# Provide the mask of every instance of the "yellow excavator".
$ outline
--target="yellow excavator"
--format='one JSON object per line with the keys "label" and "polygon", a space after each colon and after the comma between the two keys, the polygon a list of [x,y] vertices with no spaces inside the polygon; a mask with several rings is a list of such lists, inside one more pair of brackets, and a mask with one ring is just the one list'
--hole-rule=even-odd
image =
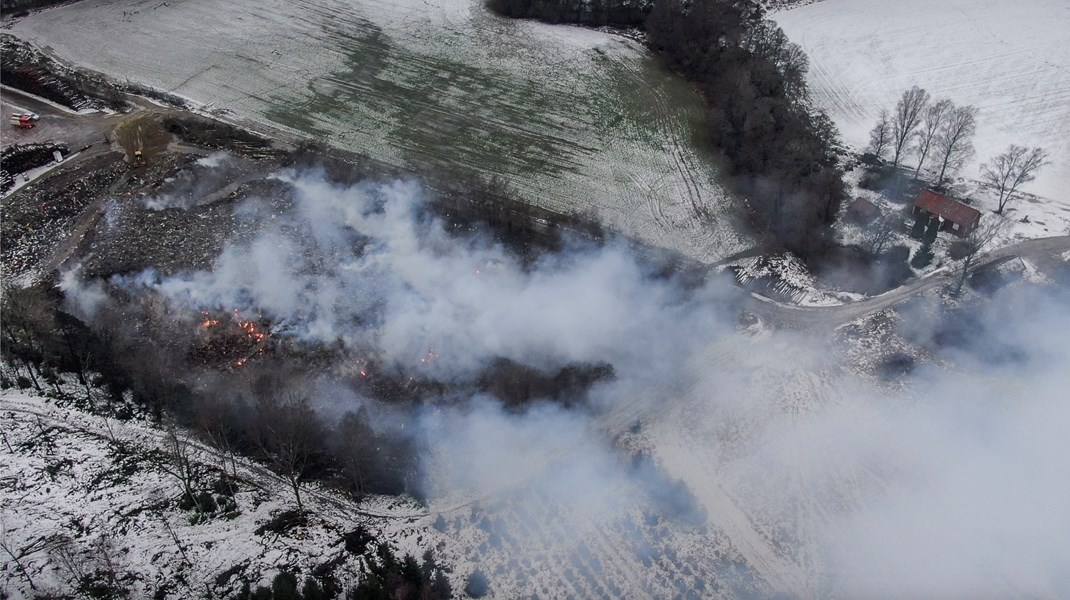
{"label": "yellow excavator", "polygon": [[133,153],[131,163],[130,162],[132,168],[137,168],[144,167],[146,164],[145,158],[143,153],[144,143],[142,136],[142,132],[140,122],[137,126],[136,143],[136,147]]}

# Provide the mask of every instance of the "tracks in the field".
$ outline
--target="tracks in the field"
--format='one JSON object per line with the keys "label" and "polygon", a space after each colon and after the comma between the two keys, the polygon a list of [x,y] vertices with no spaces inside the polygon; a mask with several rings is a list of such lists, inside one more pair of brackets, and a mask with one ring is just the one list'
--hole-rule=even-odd
{"label": "tracks in the field", "polygon": [[713,246],[718,243],[717,230],[730,226],[727,222],[729,210],[717,187],[708,180],[713,166],[697,155],[694,141],[690,138],[687,110],[673,104],[664,85],[650,85],[647,77],[640,72],[644,65],[630,61],[612,60],[612,71],[625,82],[626,87],[643,98],[644,111],[631,143],[638,147],[655,146],[659,152],[652,154],[656,159],[642,177],[630,173],[631,190],[621,190],[626,203],[643,207],[652,220],[667,236],[684,237],[695,247]]}

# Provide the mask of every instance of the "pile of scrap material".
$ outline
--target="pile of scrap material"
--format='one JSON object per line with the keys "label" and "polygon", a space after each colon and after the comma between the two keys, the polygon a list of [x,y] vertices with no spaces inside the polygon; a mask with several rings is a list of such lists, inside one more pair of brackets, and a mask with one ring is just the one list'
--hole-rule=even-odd
{"label": "pile of scrap material", "polygon": [[[15,176],[38,167],[43,167],[55,160],[57,151],[63,157],[71,152],[65,143],[48,142],[46,143],[18,143],[11,145],[0,152],[0,172],[4,182],[0,190],[5,191],[13,185]],[[10,179],[11,185],[7,184]]]}
{"label": "pile of scrap material", "polygon": [[75,110],[103,108],[104,104],[80,91],[76,82],[77,74],[49,58],[26,43],[8,34],[4,34],[0,39],[0,82],[11,87],[30,93]]}
{"label": "pile of scrap material", "polygon": [[0,193],[6,193],[14,184],[14,178],[21,173],[46,165],[55,160],[55,153],[59,152],[61,156],[65,156],[69,153],[69,149],[65,144],[53,143],[33,143],[31,144],[17,144],[4,148],[0,155]]}
{"label": "pile of scrap material", "polygon": [[74,228],[80,216],[98,199],[106,195],[127,171],[125,165],[113,153],[94,157],[78,164],[76,168],[58,168],[44,175],[32,185],[16,190],[3,200],[3,218],[0,222],[0,255],[6,276],[17,277],[39,266],[41,259],[63,242]]}

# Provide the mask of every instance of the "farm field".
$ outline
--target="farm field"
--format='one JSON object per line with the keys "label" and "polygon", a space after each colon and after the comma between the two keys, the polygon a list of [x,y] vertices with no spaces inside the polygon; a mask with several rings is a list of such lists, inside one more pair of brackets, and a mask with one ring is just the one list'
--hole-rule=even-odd
{"label": "farm field", "polygon": [[904,0],[890,3],[877,0],[827,0],[778,12],[771,15],[793,42],[800,44],[810,57],[809,81],[816,105],[829,113],[849,145],[863,147],[882,107],[892,109],[902,91],[916,84],[937,97],[946,97],[958,104],[973,104],[979,108],[975,159],[963,167],[960,176],[969,179],[979,178],[978,166],[1013,143],[1047,148],[1052,162],[1026,190],[1066,207],[1070,200],[1066,192],[1070,179],[1070,141],[1065,132],[1070,129],[1070,44],[1066,44],[1070,23],[1070,6],[1062,0],[1026,0],[1015,2],[960,0]]}
{"label": "farm field", "polygon": [[526,200],[555,210],[594,213],[618,232],[710,262],[749,247],[749,240],[737,230],[729,198],[701,146],[702,101],[687,83],[666,71],[638,42],[608,33],[498,18],[488,13],[480,0],[441,0],[437,2],[244,1],[221,3],[199,0],[158,4],[90,0],[35,13],[8,26],[12,33],[48,49],[59,58],[121,79],[127,78],[185,97],[231,119],[268,125],[318,139],[402,167],[439,166],[504,177]]}

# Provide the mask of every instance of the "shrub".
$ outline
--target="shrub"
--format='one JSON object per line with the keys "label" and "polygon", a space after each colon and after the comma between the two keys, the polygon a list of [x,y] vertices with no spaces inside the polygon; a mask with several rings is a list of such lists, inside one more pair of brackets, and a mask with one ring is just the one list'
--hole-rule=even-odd
{"label": "shrub", "polygon": [[268,533],[282,534],[305,523],[305,517],[303,512],[292,510],[288,510],[280,513],[254,531],[255,535],[264,535]]}
{"label": "shrub", "polygon": [[273,600],[301,600],[301,596],[298,591],[298,581],[295,575],[287,571],[282,571],[276,575],[273,581],[271,590]]}
{"label": "shrub", "polygon": [[470,575],[465,589],[465,593],[472,597],[477,598],[483,597],[489,593],[489,583],[488,579],[484,573],[477,569]]}
{"label": "shrub", "polygon": [[343,538],[346,551],[352,554],[357,555],[363,554],[366,550],[368,543],[374,541],[374,537],[362,526],[359,526],[351,532],[344,534]]}
{"label": "shrub", "polygon": [[926,245],[917,251],[910,262],[911,266],[917,269],[921,269],[929,265],[934,258],[934,254],[930,246]]}

